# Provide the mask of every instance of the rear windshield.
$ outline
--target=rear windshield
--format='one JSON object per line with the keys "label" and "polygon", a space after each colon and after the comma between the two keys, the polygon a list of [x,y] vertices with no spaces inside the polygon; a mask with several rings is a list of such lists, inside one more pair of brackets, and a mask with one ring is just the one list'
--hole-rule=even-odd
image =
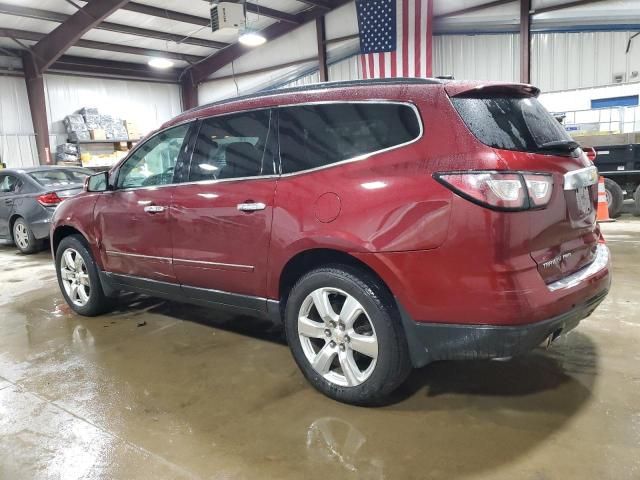
{"label": "rear windshield", "polygon": [[62,169],[56,169],[54,170],[48,170],[31,172],[28,174],[42,186],[47,187],[61,186],[83,184],[85,179],[88,177],[88,174],[80,170]]}
{"label": "rear windshield", "polygon": [[[495,148],[518,151],[535,152],[544,149],[549,150],[549,146],[552,142],[573,143],[571,138],[566,132],[561,124],[552,116],[547,111],[536,98],[530,97],[496,96],[484,97],[455,97],[451,99],[454,106],[468,127],[482,143]],[[574,149],[566,147],[565,153]]]}

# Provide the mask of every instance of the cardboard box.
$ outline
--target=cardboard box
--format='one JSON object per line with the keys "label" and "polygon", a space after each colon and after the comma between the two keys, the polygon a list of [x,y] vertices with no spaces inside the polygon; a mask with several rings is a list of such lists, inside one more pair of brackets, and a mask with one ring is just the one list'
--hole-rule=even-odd
{"label": "cardboard box", "polygon": [[131,121],[127,120],[126,119],[125,124],[129,139],[138,139],[140,138],[140,134],[136,124]]}
{"label": "cardboard box", "polygon": [[90,135],[92,140],[106,140],[106,135],[104,129],[93,129],[91,130],[90,131]]}

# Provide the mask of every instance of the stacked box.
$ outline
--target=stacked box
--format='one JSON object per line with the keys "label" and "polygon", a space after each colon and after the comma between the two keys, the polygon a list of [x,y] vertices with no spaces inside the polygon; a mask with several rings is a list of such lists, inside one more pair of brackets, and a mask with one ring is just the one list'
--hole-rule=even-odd
{"label": "stacked box", "polygon": [[92,139],[88,130],[83,130],[85,131],[75,131],[69,132],[68,136],[68,140],[71,142],[76,142],[90,140]]}
{"label": "stacked box", "polygon": [[58,153],[76,156],[78,155],[78,147],[76,144],[72,143],[64,143],[56,146],[56,153]]}
{"label": "stacked box", "polygon": [[57,164],[77,165],[80,164],[77,145],[70,143],[63,143],[56,147],[55,159]]}
{"label": "stacked box", "polygon": [[99,116],[99,112],[97,108],[91,107],[85,107],[80,110],[80,114],[84,117],[88,115],[91,116]]}
{"label": "stacked box", "polygon": [[85,123],[89,131],[90,130],[98,129],[102,128],[102,126],[100,122],[100,115],[84,115],[83,118],[84,116]]}
{"label": "stacked box", "polygon": [[122,120],[120,119],[114,119],[112,126],[113,134],[115,139],[128,139],[129,137],[127,130]]}
{"label": "stacked box", "polygon": [[104,129],[98,128],[96,129],[91,129],[90,131],[90,135],[92,140],[103,140],[107,139],[107,137]]}
{"label": "stacked box", "polygon": [[127,120],[125,122],[127,133],[128,131],[128,138],[134,140],[136,140],[140,138],[139,130],[138,130],[137,126],[134,122]]}

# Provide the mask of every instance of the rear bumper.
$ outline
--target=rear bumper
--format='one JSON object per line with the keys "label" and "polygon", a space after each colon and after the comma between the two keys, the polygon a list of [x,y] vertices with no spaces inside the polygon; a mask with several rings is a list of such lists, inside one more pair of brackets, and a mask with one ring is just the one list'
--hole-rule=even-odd
{"label": "rear bumper", "polygon": [[552,335],[564,334],[576,327],[581,320],[589,316],[604,299],[608,293],[607,289],[567,312],[549,319],[531,324],[514,326],[470,325],[414,322],[405,312],[401,311],[402,318],[410,349],[414,367],[420,367],[437,360],[460,360],[485,359],[511,357],[524,354],[534,349]]}
{"label": "rear bumper", "polygon": [[30,227],[36,239],[44,239],[49,238],[51,226],[51,221],[52,213],[49,213],[48,216],[44,216],[30,223]]}

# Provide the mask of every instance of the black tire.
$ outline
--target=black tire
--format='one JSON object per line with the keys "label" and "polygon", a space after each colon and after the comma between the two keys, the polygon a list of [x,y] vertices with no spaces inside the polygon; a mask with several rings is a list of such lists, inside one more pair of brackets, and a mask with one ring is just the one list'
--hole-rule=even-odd
{"label": "black tire", "polygon": [[634,199],[634,203],[632,212],[634,216],[640,216],[640,186],[639,184],[635,191],[633,197]]}
{"label": "black tire", "polygon": [[[36,239],[31,229],[26,221],[21,216],[14,222],[12,230],[13,240],[16,247],[24,254],[32,254],[42,250],[43,241]],[[26,244],[18,240],[18,229],[23,229],[26,233]]]}
{"label": "black tire", "polygon": [[[301,277],[290,292],[285,309],[285,329],[288,342],[294,358],[305,377],[320,392],[340,402],[358,405],[373,405],[382,403],[389,394],[402,384],[409,374],[412,367],[406,339],[399,315],[391,294],[381,282],[366,271],[342,265],[333,265],[314,270]],[[298,333],[298,316],[304,301],[311,293],[320,288],[336,288],[355,298],[363,307],[375,332],[378,344],[378,350],[376,362],[368,378],[358,385],[352,386],[343,386],[328,380],[314,369],[304,352]]]}
{"label": "black tire", "polygon": [[[92,255],[87,246],[83,237],[79,235],[72,235],[64,238],[60,243],[56,251],[55,258],[56,271],[60,289],[67,303],[73,311],[81,315],[90,317],[99,315],[107,312],[113,308],[113,300],[105,295],[100,280],[97,267]],[[63,283],[61,272],[61,266],[64,253],[70,249],[74,250],[81,256],[84,263],[89,280],[90,289],[87,302],[83,305],[79,305],[74,303],[67,292]]]}
{"label": "black tire", "polygon": [[608,206],[609,214],[610,218],[616,218],[620,216],[624,200],[624,195],[621,187],[614,181],[608,178],[605,178],[605,189],[609,194],[611,201]]}

